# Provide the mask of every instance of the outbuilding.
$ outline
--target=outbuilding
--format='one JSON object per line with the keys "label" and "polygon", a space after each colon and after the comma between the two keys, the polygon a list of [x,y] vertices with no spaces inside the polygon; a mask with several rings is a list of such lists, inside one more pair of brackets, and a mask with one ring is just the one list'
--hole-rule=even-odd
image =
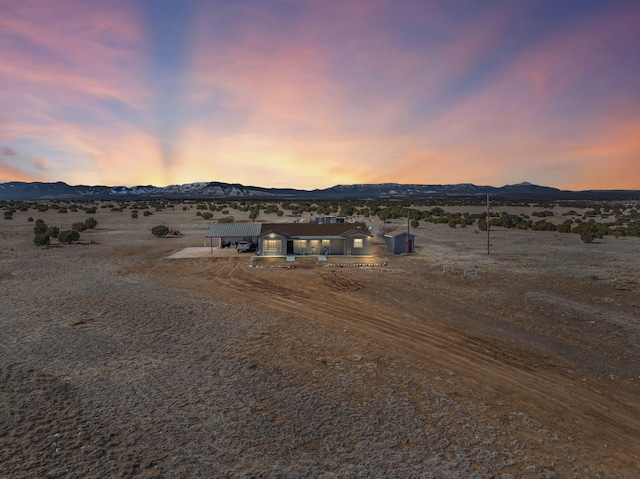
{"label": "outbuilding", "polygon": [[415,241],[415,235],[411,234],[406,231],[394,231],[384,235],[387,248],[387,250],[395,254],[407,253],[414,253]]}

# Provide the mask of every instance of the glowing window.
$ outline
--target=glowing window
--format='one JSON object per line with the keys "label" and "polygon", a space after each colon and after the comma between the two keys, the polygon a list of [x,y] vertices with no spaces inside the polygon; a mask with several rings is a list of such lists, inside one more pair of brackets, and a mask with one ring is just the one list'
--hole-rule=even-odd
{"label": "glowing window", "polygon": [[363,239],[361,238],[355,238],[353,241],[353,248],[363,248]]}
{"label": "glowing window", "polygon": [[281,241],[279,240],[265,240],[264,239],[263,244],[264,251],[272,251],[272,252],[281,250]]}

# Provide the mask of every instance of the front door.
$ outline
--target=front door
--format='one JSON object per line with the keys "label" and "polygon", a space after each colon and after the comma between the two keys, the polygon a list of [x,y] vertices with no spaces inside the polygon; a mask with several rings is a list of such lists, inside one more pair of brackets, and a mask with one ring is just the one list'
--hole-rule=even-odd
{"label": "front door", "polygon": [[293,255],[294,253],[294,244],[293,240],[287,240],[287,255]]}

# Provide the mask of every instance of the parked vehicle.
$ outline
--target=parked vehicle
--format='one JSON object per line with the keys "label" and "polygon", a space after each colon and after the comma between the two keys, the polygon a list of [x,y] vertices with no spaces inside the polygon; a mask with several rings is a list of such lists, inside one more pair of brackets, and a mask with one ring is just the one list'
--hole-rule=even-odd
{"label": "parked vehicle", "polygon": [[237,244],[237,252],[241,253],[242,252],[251,252],[255,251],[255,246],[253,242],[241,241],[240,240]]}

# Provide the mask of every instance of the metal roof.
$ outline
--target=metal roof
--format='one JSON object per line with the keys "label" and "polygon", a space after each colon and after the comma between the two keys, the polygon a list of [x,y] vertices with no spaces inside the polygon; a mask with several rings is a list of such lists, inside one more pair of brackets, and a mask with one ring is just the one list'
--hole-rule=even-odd
{"label": "metal roof", "polygon": [[259,237],[262,225],[261,223],[237,223],[233,222],[231,223],[213,223],[205,237]]}
{"label": "metal roof", "polygon": [[[396,237],[407,234],[407,231],[405,230],[396,230],[388,233],[384,234],[384,237]],[[412,233],[409,233],[409,236],[416,236]]]}

